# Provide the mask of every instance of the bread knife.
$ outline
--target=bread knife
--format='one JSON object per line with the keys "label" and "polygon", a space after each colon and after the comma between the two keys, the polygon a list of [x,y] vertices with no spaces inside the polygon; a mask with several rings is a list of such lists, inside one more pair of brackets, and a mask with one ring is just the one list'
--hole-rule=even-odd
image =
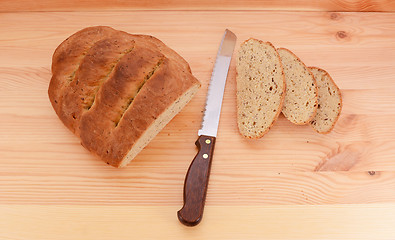
{"label": "bread knife", "polygon": [[225,85],[232,56],[236,42],[236,35],[227,29],[226,29],[221,42],[217,55],[208,90],[204,115],[201,128],[198,132],[198,138],[195,143],[198,148],[198,152],[190,165],[185,178],[183,197],[183,207],[177,213],[179,221],[188,226],[195,226],[201,221],[203,213],[209,178],[211,165],[217,133]]}

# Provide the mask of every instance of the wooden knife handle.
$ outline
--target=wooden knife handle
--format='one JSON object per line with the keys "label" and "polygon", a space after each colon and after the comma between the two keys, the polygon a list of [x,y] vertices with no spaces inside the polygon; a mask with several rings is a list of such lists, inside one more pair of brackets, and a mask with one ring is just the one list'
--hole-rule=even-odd
{"label": "wooden knife handle", "polygon": [[180,222],[188,226],[195,226],[201,221],[203,213],[209,178],[211,165],[213,154],[215,142],[216,137],[201,135],[195,143],[198,148],[198,152],[191,164],[186,175],[184,186],[184,193],[183,198],[184,204],[181,210],[178,211],[178,217]]}

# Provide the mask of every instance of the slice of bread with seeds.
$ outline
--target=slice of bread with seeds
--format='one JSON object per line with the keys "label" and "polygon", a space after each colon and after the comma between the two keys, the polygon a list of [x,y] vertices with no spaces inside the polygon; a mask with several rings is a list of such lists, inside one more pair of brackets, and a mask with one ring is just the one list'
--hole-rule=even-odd
{"label": "slice of bread with seeds", "polygon": [[284,48],[277,49],[280,56],[282,64],[284,68],[285,78],[287,87],[282,112],[287,119],[293,123],[299,125],[303,125],[309,123],[315,115],[317,110],[317,91],[316,81],[312,73],[300,59],[293,53],[289,50]]}
{"label": "slice of bread with seeds", "polygon": [[283,68],[278,54],[275,47],[269,42],[264,42],[251,38],[243,43],[239,49],[236,68],[237,74],[236,80],[237,84],[237,111],[238,127],[241,134],[248,138],[260,138],[268,131],[278,117],[281,111],[284,99],[286,86],[285,83]]}
{"label": "slice of bread with seeds", "polygon": [[317,112],[315,116],[310,123],[313,129],[319,133],[329,133],[333,128],[335,124],[339,117],[342,107],[342,99],[340,90],[328,73],[324,70],[316,67],[308,67],[313,74],[317,82],[318,92],[318,107]]}

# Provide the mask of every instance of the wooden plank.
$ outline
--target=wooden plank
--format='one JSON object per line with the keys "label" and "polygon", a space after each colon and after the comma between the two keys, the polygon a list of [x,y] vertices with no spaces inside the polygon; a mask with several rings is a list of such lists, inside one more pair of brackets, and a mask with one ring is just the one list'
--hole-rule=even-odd
{"label": "wooden plank", "polygon": [[117,10],[205,10],[275,10],[308,11],[369,11],[390,12],[395,10],[395,5],[394,1],[388,0],[371,0],[367,1],[355,0],[323,0],[319,1],[297,0],[292,1],[258,0],[230,1],[218,0],[214,1],[206,0],[175,0],[169,1],[165,0],[145,1],[134,0],[130,1],[126,0],[110,1],[112,0],[72,0],[68,1],[56,0],[52,1],[48,0],[31,1],[27,0],[16,1],[8,0],[2,0],[0,3],[0,11],[4,12],[25,11],[77,11],[108,10],[112,11]]}
{"label": "wooden plank", "polygon": [[[192,69],[201,78],[206,77],[212,67],[207,62],[212,63],[220,36],[224,28],[229,28],[238,35],[238,44],[250,37],[270,41],[277,46],[290,48],[308,65],[315,65],[326,68],[337,79],[339,75],[333,68],[347,70],[340,78],[351,74],[356,78],[361,71],[371,77],[381,74],[379,80],[383,77],[388,77],[388,71],[392,69],[394,62],[388,60],[395,58],[393,41],[395,14],[363,13],[289,12],[236,11],[226,12],[217,11],[203,12],[161,11],[144,11],[142,12],[115,12],[51,13],[5,13],[0,15],[0,27],[2,34],[0,48],[2,53],[0,57],[1,67],[49,67],[51,63],[51,56],[55,48],[66,38],[75,32],[87,26],[108,25],[118,29],[133,33],[154,35],[176,50],[190,62]],[[386,68],[386,74],[377,73],[381,68]],[[26,57],[27,54],[34,56],[36,61]],[[338,81],[342,84],[348,81]],[[340,57],[342,65],[338,63]]]}
{"label": "wooden plank", "polygon": [[250,239],[333,239],[387,240],[395,238],[394,226],[395,204],[363,204],[359,205],[329,205],[307,206],[258,205],[246,206],[206,206],[203,221],[197,226],[192,228],[181,225],[176,218],[177,206],[55,206],[0,205],[0,229],[8,231],[0,231],[0,238],[24,240],[39,239],[45,240],[56,239],[94,240],[99,239],[107,240],[120,239],[205,239],[209,240]]}
{"label": "wooden plank", "polygon": [[[57,164],[58,168],[42,167],[44,162],[37,159],[36,167],[32,165],[27,166],[4,164],[0,177],[1,204],[39,204],[74,205],[78,204],[95,205],[182,205],[182,193],[184,177],[188,163],[181,164],[176,168],[169,169],[158,163],[155,167],[143,165],[140,161],[124,171],[103,168],[103,166],[78,166],[63,168],[61,164]],[[226,166],[218,162],[213,163],[206,205],[276,205],[358,204],[367,203],[395,203],[395,171],[343,172],[260,172],[252,168],[261,169],[260,163],[248,162],[248,167]]]}
{"label": "wooden plank", "polygon": [[[224,168],[237,169],[252,168],[255,164],[257,171],[264,172],[315,171],[325,162],[342,161],[338,164],[326,170],[359,171],[395,171],[393,160],[395,152],[394,143],[383,139],[392,139],[395,133],[392,123],[395,119],[395,115],[385,115],[380,117],[364,115],[344,115],[340,120],[333,133],[327,136],[318,135],[307,126],[294,128],[285,118],[281,117],[268,135],[263,139],[256,141],[252,141],[244,139],[238,135],[236,123],[232,118],[222,118],[216,150],[215,161]],[[47,165],[55,170],[61,164],[64,169],[70,167],[70,161],[74,161],[78,165],[92,164],[99,168],[104,166],[101,161],[95,159],[81,147],[77,138],[71,134],[50,111],[49,105],[44,115],[32,115],[33,111],[42,112],[39,108],[30,108],[31,114],[20,115],[17,108],[9,114],[3,114],[0,123],[2,127],[1,152],[2,164],[11,167],[16,164],[21,165],[35,165],[39,160],[41,165]],[[194,107],[191,103],[182,113],[174,119],[134,161],[140,161],[147,167],[154,167],[158,162],[169,171],[178,167],[185,168],[187,163],[192,159],[196,151],[193,141],[200,123],[194,119],[200,116],[187,113]],[[378,126],[374,124],[377,120],[385,123]],[[195,121],[191,124],[186,124],[185,121]],[[171,162],[169,156],[173,156]],[[53,162],[57,158],[57,163]]]}

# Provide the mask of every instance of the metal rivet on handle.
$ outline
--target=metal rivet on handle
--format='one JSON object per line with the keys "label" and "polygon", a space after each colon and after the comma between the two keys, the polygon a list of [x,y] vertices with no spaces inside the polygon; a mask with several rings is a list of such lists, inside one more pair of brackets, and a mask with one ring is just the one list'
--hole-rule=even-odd
{"label": "metal rivet on handle", "polygon": [[206,159],[208,158],[208,154],[203,154],[203,158]]}
{"label": "metal rivet on handle", "polygon": [[210,144],[212,142],[208,139],[206,139],[205,142],[206,144]]}

